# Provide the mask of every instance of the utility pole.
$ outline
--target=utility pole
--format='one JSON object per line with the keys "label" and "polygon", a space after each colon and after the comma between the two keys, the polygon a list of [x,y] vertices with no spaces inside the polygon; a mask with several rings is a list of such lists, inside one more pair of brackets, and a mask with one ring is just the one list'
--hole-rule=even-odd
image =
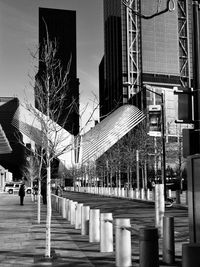
{"label": "utility pole", "polygon": [[136,171],[137,185],[136,194],[136,198],[139,198],[140,182],[139,173],[139,152],[140,151],[136,150]]}
{"label": "utility pole", "polygon": [[[193,7],[193,85],[194,89],[193,90],[193,104],[194,124],[193,137],[195,140],[193,149],[197,154],[190,155],[187,159],[188,163],[187,167],[188,187],[188,202],[189,224],[190,242],[195,243],[200,243],[200,231],[199,227],[200,221],[200,212],[199,208],[200,202],[200,194],[199,196],[200,186],[199,180],[200,172],[200,27],[199,22],[200,16],[199,11],[200,13],[200,1],[192,1]],[[190,142],[192,142],[192,138],[190,136]]]}
{"label": "utility pole", "polygon": [[[194,130],[199,132],[200,130],[200,27],[199,23],[200,23],[199,17],[200,7],[200,1],[193,1],[193,44],[193,72],[194,92]],[[200,144],[198,141],[198,151],[200,154]],[[198,140],[199,142],[199,137]]]}

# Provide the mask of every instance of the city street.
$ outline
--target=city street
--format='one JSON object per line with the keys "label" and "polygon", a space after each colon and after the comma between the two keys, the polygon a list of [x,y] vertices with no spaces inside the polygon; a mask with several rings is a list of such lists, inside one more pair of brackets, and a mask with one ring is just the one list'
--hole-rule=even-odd
{"label": "city street", "polygon": [[[72,266],[70,267],[81,266],[89,267],[96,266],[104,266],[108,267],[115,266],[115,252],[109,253],[100,253],[100,247],[99,243],[89,243],[88,236],[82,236],[80,230],[76,230],[66,219],[62,219],[60,214],[54,211],[52,217],[52,235],[51,239],[52,249],[52,254],[56,254],[53,262],[43,262],[42,259],[44,254],[45,242],[45,225],[46,205],[41,205],[41,224],[37,225],[36,208],[36,203],[32,203],[30,195],[25,197],[24,206],[19,206],[19,197],[16,195],[10,195],[3,192],[0,196],[0,266],[39,266]],[[153,205],[142,202],[115,198],[111,198],[82,193],[66,192],[65,195],[68,198],[90,206],[92,208],[99,208],[101,212],[112,212],[114,218],[131,218],[131,224],[133,228],[132,235],[132,262],[134,267],[139,267],[139,247],[138,228],[145,226],[154,226],[154,209]],[[166,215],[174,216],[175,222],[175,234],[176,238],[175,242],[176,254],[176,262],[173,266],[181,266],[181,254],[182,244],[188,242],[187,210],[183,208],[175,208],[173,207],[166,210]],[[160,266],[168,266],[162,263],[162,243],[160,239]]]}
{"label": "city street", "polygon": [[200,267],[199,247],[200,241],[200,181],[200,0],[187,1],[179,0],[101,0],[59,0],[55,1],[43,0],[31,1],[19,0],[0,0],[1,26],[0,53],[1,57],[0,134],[0,267],[19,266],[37,266],[134,267]]}

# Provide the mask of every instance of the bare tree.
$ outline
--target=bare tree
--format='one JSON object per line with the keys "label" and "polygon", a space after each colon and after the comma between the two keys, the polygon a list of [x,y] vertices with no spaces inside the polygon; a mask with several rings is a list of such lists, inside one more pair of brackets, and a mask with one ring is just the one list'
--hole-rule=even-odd
{"label": "bare tree", "polygon": [[[23,176],[28,183],[31,187],[31,193],[33,192],[33,182],[38,180],[38,173],[39,171],[37,161],[35,157],[29,153],[29,155],[27,155],[25,163],[22,168],[22,172]],[[33,194],[31,194],[31,195],[33,201]]]}
{"label": "bare tree", "polygon": [[[69,61],[67,68],[64,69],[57,55],[58,47],[56,41],[50,41],[47,30],[47,38],[41,46],[39,60],[40,69],[36,76],[34,88],[37,107],[37,109],[30,104],[26,107],[34,118],[33,126],[35,138],[37,141],[37,157],[40,161],[40,167],[45,170],[46,182],[47,211],[46,222],[46,234],[45,257],[51,257],[51,200],[51,166],[53,161],[69,151],[73,144],[72,143],[73,138],[68,132],[64,130],[65,123],[66,123],[71,112],[78,109],[76,99],[73,99],[67,107],[65,106],[67,97],[70,97],[69,78],[70,66],[71,58]],[[35,123],[39,124],[36,128]],[[62,114],[65,109],[65,115]],[[33,57],[37,56],[32,54]],[[42,176],[40,180],[41,182]]]}

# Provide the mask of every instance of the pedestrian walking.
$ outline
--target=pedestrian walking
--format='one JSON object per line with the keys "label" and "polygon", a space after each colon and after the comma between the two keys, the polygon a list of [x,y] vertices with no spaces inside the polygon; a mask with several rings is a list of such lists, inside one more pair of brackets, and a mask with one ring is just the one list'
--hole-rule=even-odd
{"label": "pedestrian walking", "polygon": [[43,184],[42,182],[41,189],[41,193],[43,201],[43,204],[47,204],[47,199],[46,186],[47,186],[45,182]]}
{"label": "pedestrian walking", "polygon": [[58,185],[56,189],[55,194],[58,196],[62,196],[62,189],[60,185]]}
{"label": "pedestrian walking", "polygon": [[24,202],[25,192],[25,185],[26,184],[22,183],[19,189],[20,203],[20,205],[24,205],[23,202]]}

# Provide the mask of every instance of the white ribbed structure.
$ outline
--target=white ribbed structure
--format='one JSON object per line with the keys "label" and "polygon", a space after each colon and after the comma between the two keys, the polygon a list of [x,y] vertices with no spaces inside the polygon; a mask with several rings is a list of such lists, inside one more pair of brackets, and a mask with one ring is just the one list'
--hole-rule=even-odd
{"label": "white ribbed structure", "polygon": [[[50,141],[53,145],[53,151],[64,164],[66,168],[73,166],[75,163],[75,150],[80,149],[80,155],[79,159],[76,163],[83,164],[89,161],[94,161],[110,148],[125,135],[145,118],[145,115],[135,106],[126,104],[122,106],[112,113],[110,115],[81,137],[80,141],[80,145],[76,146],[74,142],[76,138],[50,119],[47,121],[48,133]],[[20,104],[13,118],[12,123],[19,131],[28,137],[34,142],[40,145],[46,141],[46,137],[42,129],[43,120],[45,124],[45,120],[46,116],[33,107],[29,110]]]}
{"label": "white ribbed structure", "polygon": [[10,153],[12,152],[12,148],[11,148],[8,140],[0,124],[0,154],[5,154]]}
{"label": "white ribbed structure", "polygon": [[82,137],[82,162],[85,163],[89,161],[93,161],[97,159],[105,152],[125,135],[145,118],[145,115],[136,107],[132,105],[123,105],[85,134]]}

